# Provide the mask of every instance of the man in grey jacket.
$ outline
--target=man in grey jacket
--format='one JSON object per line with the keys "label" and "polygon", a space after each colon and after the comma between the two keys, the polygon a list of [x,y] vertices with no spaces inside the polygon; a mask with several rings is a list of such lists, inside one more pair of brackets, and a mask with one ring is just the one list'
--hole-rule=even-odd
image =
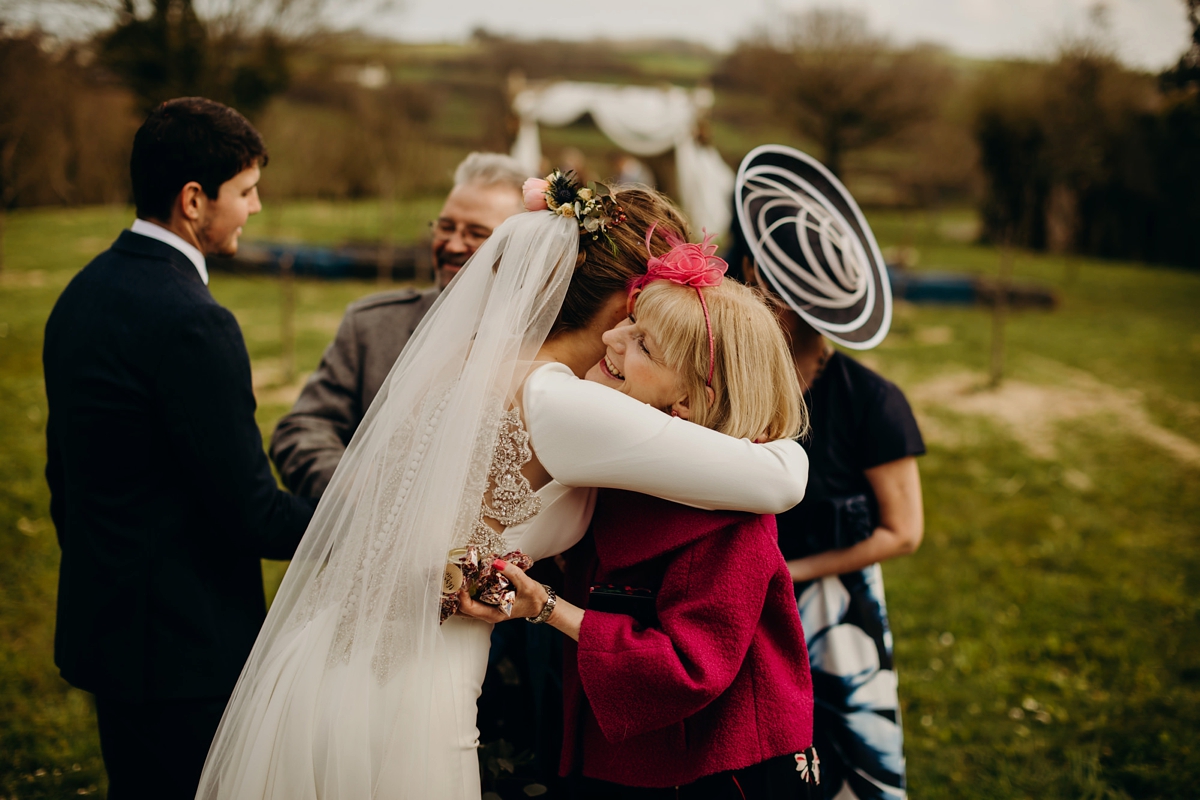
{"label": "man in grey jacket", "polygon": [[433,226],[432,250],[437,286],[424,291],[402,290],[371,295],[350,305],[335,337],[289,414],[280,420],[271,439],[270,455],[285,483],[295,494],[319,500],[350,440],[399,354],[442,290],[499,223],[524,209],[521,187],[528,176],[510,156],[492,153],[472,153],[456,168],[455,184]]}

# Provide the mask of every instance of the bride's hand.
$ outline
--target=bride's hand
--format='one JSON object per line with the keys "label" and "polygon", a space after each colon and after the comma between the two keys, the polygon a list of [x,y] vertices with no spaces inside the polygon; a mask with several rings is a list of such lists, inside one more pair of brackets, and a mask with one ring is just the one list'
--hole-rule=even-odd
{"label": "bride's hand", "polygon": [[518,567],[496,558],[492,566],[508,579],[516,593],[511,617],[506,615],[497,607],[472,599],[465,589],[460,591],[458,597],[460,614],[494,623],[503,622],[512,619],[534,617],[540,613],[548,599],[548,594],[543,586],[529,577]]}

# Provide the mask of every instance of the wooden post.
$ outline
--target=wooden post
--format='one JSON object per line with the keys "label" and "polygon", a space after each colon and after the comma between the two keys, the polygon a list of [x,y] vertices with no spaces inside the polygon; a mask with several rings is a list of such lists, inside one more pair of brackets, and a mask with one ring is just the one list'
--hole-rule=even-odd
{"label": "wooden post", "polygon": [[267,240],[272,243],[279,243],[282,226],[284,210],[282,202],[271,198],[272,201],[264,204],[264,214],[266,225],[266,230]]}
{"label": "wooden post", "polygon": [[1072,251],[1068,251],[1065,255],[1065,260],[1064,283],[1066,288],[1073,288],[1078,278],[1079,270],[1079,255]]}
{"label": "wooden post", "polygon": [[286,251],[280,258],[279,265],[281,292],[281,309],[282,375],[284,384],[289,386],[295,381],[295,295],[294,272],[294,254]]}
{"label": "wooden post", "polygon": [[994,389],[999,387],[1003,379],[1005,347],[1005,328],[1008,308],[1009,290],[1013,263],[1010,240],[1007,236],[1001,245],[1000,254],[1001,258],[998,279],[995,286],[992,332],[990,376],[989,386]]}
{"label": "wooden post", "polygon": [[395,219],[395,180],[390,169],[386,167],[380,171],[380,187],[381,191],[379,216],[380,222],[380,246],[378,258],[378,283],[387,284],[392,280],[395,257],[394,239]]}
{"label": "wooden post", "polygon": [[27,120],[19,120],[14,131],[10,129],[8,140],[0,153],[0,272],[4,272],[5,264],[5,256],[7,211],[9,204],[16,197],[16,177],[12,169],[18,145],[21,141]]}

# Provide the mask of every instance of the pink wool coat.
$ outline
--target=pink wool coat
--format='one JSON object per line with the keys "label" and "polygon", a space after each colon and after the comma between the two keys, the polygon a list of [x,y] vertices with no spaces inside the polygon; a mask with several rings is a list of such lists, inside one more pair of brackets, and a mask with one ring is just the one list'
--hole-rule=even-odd
{"label": "pink wool coat", "polygon": [[579,767],[584,775],[629,786],[666,787],[687,784],[709,774],[746,767],[776,756],[803,751],[812,744],[812,685],[804,637],[787,567],[777,546],[775,517],[732,512],[708,512],[633,493],[605,489],[599,493],[590,535],[568,555],[568,597],[583,606],[592,583],[655,589],[659,628],[642,629],[629,615],[586,611],[578,644],[567,641],[564,670],[564,747],[559,773],[566,776]]}

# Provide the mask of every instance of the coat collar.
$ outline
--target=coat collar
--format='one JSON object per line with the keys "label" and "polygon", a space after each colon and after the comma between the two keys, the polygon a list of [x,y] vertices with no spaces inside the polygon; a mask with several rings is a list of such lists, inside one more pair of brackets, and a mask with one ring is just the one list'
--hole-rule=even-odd
{"label": "coat collar", "polygon": [[205,257],[197,247],[166,227],[144,219],[138,218],[133,223],[129,230],[138,234],[161,241],[181,251],[192,262],[205,284],[208,285],[208,275]]}
{"label": "coat collar", "polygon": [[608,489],[599,491],[592,522],[596,551],[606,568],[626,568],[649,560],[690,544],[720,530],[755,519],[757,515],[742,512],[701,510],[646,495],[625,491]]}
{"label": "coat collar", "polygon": [[183,252],[161,241],[124,229],[114,243],[112,249],[130,256],[168,262],[185,277],[203,285],[203,281],[194,264]]}

